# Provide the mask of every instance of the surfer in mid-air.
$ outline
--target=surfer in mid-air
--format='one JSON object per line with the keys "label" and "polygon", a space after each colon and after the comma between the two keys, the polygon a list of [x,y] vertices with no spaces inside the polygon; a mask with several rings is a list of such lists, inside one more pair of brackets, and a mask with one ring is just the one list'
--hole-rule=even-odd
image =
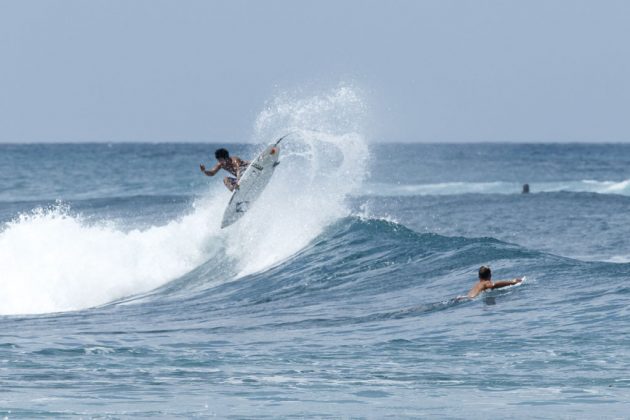
{"label": "surfer in mid-air", "polygon": [[500,288],[517,284],[522,282],[522,278],[516,278],[512,280],[500,281],[492,282],[491,278],[492,276],[491,269],[486,266],[482,266],[479,270],[479,278],[478,282],[474,285],[466,296],[466,298],[473,298],[479,295],[482,291]]}
{"label": "surfer in mid-air", "polygon": [[233,191],[238,188],[238,183],[242,175],[250,162],[242,160],[237,156],[230,157],[228,150],[222,148],[215,150],[215,157],[218,161],[216,165],[207,171],[206,168],[203,164],[200,164],[200,168],[203,173],[208,176],[214,176],[221,168],[235,176],[233,177],[226,176],[223,181],[228,190]]}

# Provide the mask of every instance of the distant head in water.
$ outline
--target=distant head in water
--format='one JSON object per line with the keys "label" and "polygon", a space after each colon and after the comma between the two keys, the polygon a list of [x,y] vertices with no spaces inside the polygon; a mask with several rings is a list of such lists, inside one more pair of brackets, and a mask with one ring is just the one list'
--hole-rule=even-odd
{"label": "distant head in water", "polygon": [[522,193],[525,194],[529,193],[530,191],[529,183],[528,185],[527,183],[523,185],[522,189]]}
{"label": "distant head in water", "polygon": [[491,280],[491,270],[489,267],[485,266],[481,266],[479,269],[479,279],[482,280]]}
{"label": "distant head in water", "polygon": [[215,151],[215,157],[218,161],[225,160],[229,159],[229,151],[223,148],[220,148]]}

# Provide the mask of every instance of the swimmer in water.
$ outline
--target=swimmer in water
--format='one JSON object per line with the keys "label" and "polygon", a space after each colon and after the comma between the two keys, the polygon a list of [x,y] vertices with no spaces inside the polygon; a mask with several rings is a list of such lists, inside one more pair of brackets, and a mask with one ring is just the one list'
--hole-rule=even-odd
{"label": "swimmer in water", "polygon": [[492,274],[490,268],[486,266],[482,266],[479,270],[479,278],[478,282],[474,285],[466,296],[468,298],[473,298],[479,295],[482,291],[500,288],[517,284],[522,282],[522,278],[516,278],[512,280],[498,281],[494,282],[491,280]]}

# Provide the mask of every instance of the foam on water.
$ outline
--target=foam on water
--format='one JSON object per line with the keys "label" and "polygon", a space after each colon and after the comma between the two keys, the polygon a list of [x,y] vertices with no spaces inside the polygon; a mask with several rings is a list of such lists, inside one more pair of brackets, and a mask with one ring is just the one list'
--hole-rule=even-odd
{"label": "foam on water", "polygon": [[149,291],[180,277],[205,262],[227,255],[228,259],[216,263],[233,265],[232,270],[244,275],[273,266],[297,253],[334,221],[349,214],[345,197],[359,188],[366,174],[368,147],[357,126],[364,112],[363,103],[354,90],[342,87],[320,96],[293,99],[286,94],[273,101],[260,115],[256,123],[255,137],[263,146],[286,132],[293,132],[282,146],[281,162],[270,185],[250,212],[236,224],[224,230],[220,229],[221,218],[230,195],[216,179],[206,194],[195,201],[189,212],[175,220],[143,230],[125,227],[111,221],[91,222],[61,206],[23,214],[0,228],[0,314],[29,314],[76,310],[103,304],[128,296]]}
{"label": "foam on water", "polygon": [[0,314],[13,314],[40,313],[75,310],[102,304],[129,295],[148,291],[184,274],[208,258],[208,249],[204,246],[211,238],[215,224],[205,217],[203,208],[163,226],[156,226],[143,230],[134,229],[127,231],[110,222],[90,223],[78,215],[73,215],[61,206],[52,209],[35,211],[29,214],[23,214],[5,226],[0,234],[0,260],[2,268],[2,280],[0,284]]}

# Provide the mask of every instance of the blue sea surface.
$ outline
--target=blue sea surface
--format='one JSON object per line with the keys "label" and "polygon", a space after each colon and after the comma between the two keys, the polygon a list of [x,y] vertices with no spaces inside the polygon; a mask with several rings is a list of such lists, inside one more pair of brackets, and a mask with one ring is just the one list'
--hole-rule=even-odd
{"label": "blue sea surface", "polygon": [[[4,418],[184,418],[217,416],[223,418],[425,418],[628,418],[630,401],[630,144],[369,144],[352,136],[320,137],[315,132],[288,138],[272,181],[252,210],[233,226],[220,230],[221,216],[230,196],[219,177],[205,177],[197,165],[211,165],[215,144],[66,144],[0,145],[0,415]],[[480,265],[490,265],[496,279],[527,276],[521,285],[491,291],[471,300],[455,299],[469,291]],[[250,159],[265,146],[261,144],[224,144],[232,153]],[[531,194],[521,194],[522,184],[529,183]]]}

